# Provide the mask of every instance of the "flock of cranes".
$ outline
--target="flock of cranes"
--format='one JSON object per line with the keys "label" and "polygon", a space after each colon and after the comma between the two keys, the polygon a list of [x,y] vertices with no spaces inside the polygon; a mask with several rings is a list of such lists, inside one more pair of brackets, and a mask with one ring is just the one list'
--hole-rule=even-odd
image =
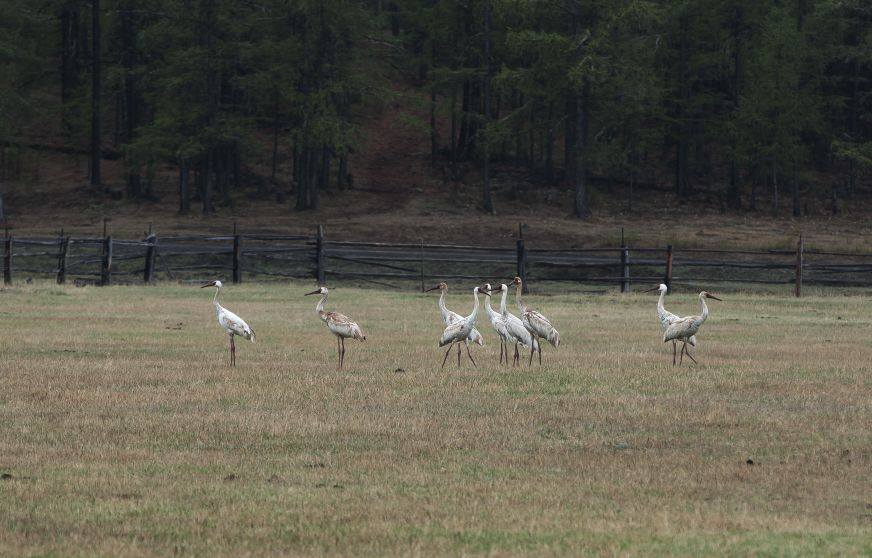
{"label": "flock of cranes", "polygon": [[[445,302],[448,286],[443,281],[426,292],[440,290],[439,309],[445,326],[439,343],[440,347],[448,346],[442,361],[443,369],[452,350],[457,347],[457,366],[461,365],[461,343],[465,348],[469,360],[476,366],[469,348],[469,342],[482,346],[484,342],[482,335],[476,328],[481,295],[485,295],[485,307],[493,328],[500,340],[500,364],[508,364],[508,346],[514,345],[513,366],[520,366],[520,347],[530,350],[528,366],[532,365],[533,356],[538,353],[540,366],[542,362],[542,339],[557,348],[560,342],[559,332],[544,315],[528,306],[522,299],[523,282],[516,276],[513,281],[519,313],[518,317],[507,310],[508,286],[504,283],[495,288],[488,283],[473,288],[473,309],[467,317],[447,309]],[[696,335],[710,314],[705,299],[722,300],[706,291],[699,293],[700,315],[681,317],[666,310],[663,303],[668,286],[662,284],[645,292],[659,290],[657,311],[664,342],[673,341],[673,367],[676,363],[678,342],[683,343],[677,364],[682,364],[684,354],[696,363],[687,346],[697,347]],[[328,296],[328,289],[323,286],[305,295],[321,295],[315,311],[329,330],[337,337],[338,369],[343,368],[345,356],[345,339],[367,340],[361,326],[344,314],[324,309]],[[235,335],[255,342],[255,333],[243,319],[220,305],[218,298],[222,282],[212,281],[201,288],[216,287],[213,303],[219,325],[229,337],[231,367],[235,365]],[[499,292],[501,296],[499,311],[492,309],[491,295]]]}

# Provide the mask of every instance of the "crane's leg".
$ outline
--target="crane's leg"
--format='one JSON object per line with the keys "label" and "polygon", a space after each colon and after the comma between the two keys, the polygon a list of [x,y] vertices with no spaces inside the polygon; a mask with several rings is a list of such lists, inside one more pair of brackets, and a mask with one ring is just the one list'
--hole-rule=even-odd
{"label": "crane's leg", "polygon": [[337,353],[338,363],[337,370],[341,369],[341,362],[342,360],[341,353],[342,355],[340,338],[337,334],[336,339],[337,337]]}
{"label": "crane's leg", "polygon": [[504,341],[501,337],[500,346],[500,364],[502,365],[504,361],[504,354],[505,356],[505,362],[507,365],[507,352],[505,340]]}
{"label": "crane's leg", "polygon": [[676,351],[677,349],[675,341],[673,341],[673,366],[677,365],[676,364]]}
{"label": "crane's leg", "polygon": [[231,366],[235,366],[235,347],[234,336],[231,334],[229,335],[230,339],[230,354]]}
{"label": "crane's leg", "polygon": [[682,365],[683,363],[683,356],[685,352],[686,348],[686,344],[683,344],[680,354],[679,365]]}
{"label": "crane's leg", "polygon": [[344,359],[346,351],[346,349],[344,343],[344,338],[340,337],[341,343],[340,364],[340,368],[344,368]]}
{"label": "crane's leg", "polygon": [[466,345],[466,351],[469,359],[472,363],[474,368],[478,366],[472,357],[470,352],[468,342]]}
{"label": "crane's leg", "polygon": [[698,363],[697,362],[695,359],[690,353],[689,348],[688,350],[686,343],[685,345],[685,353],[694,363]]}
{"label": "crane's leg", "polygon": [[[457,363],[458,369],[461,365],[461,347],[459,341],[457,344]],[[463,342],[468,344],[468,342]]]}
{"label": "crane's leg", "polygon": [[513,362],[513,366],[518,366],[520,357],[519,350],[519,345],[518,341],[516,341]]}
{"label": "crane's leg", "polygon": [[538,349],[539,363],[540,367],[542,364],[542,358],[541,347],[541,343],[538,344]]}
{"label": "crane's leg", "polygon": [[445,364],[449,355],[453,348],[454,343],[452,343],[448,348],[446,351],[442,364],[441,369],[444,369]]}
{"label": "crane's leg", "polygon": [[532,345],[531,343],[531,350],[528,365],[529,366],[533,365],[532,364],[533,357],[535,352],[535,345]]}

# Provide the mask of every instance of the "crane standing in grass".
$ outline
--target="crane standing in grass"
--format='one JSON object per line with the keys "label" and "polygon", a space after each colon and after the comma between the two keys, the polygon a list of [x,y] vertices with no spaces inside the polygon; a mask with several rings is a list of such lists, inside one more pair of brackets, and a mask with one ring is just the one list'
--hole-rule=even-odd
{"label": "crane standing in grass", "polygon": [[[644,292],[650,292],[654,290],[659,290],[659,296],[657,306],[657,312],[662,332],[665,332],[669,325],[679,320],[680,317],[666,310],[664,306],[664,299],[668,289],[667,285],[662,284]],[[697,347],[697,341],[695,335],[688,337],[687,344],[693,347]],[[693,360],[693,358],[690,354],[689,350],[685,350],[686,354]],[[673,340],[674,353],[675,351],[676,340]]]}
{"label": "crane standing in grass", "polygon": [[[501,284],[499,289],[502,293],[500,307],[500,313],[503,319],[507,336],[507,341],[514,344],[514,352],[513,365],[519,365],[520,356],[519,349],[519,344],[524,347],[538,348],[538,342],[525,327],[521,319],[507,311],[507,296],[508,288],[506,284]],[[508,353],[506,348],[505,355],[507,364]]]}
{"label": "crane standing in grass", "polygon": [[230,348],[230,365],[235,367],[235,346],[234,337],[238,335],[255,343],[255,334],[245,321],[235,314],[220,305],[218,300],[219,292],[222,286],[222,282],[216,280],[202,286],[201,288],[216,287],[216,289],[213,301],[219,326],[224,329],[229,338]]}
{"label": "crane standing in grass", "polygon": [[[485,307],[494,329],[500,339],[500,364],[503,364],[503,359],[505,354],[505,363],[508,364],[508,351],[507,344],[513,341],[507,330],[505,317],[503,313],[495,311],[491,305],[491,298],[488,296],[485,300]],[[488,282],[484,287],[484,292],[490,294],[493,290]]]}
{"label": "crane standing in grass", "polygon": [[[699,330],[708,317],[709,311],[704,299],[709,298],[720,301],[721,299],[705,291],[699,293],[699,299],[701,306],[701,314],[697,316],[692,316],[679,318],[668,326],[664,332],[663,341],[682,341],[682,355],[679,364],[683,362],[683,355],[687,354],[692,361],[697,362],[687,350],[687,344],[690,338],[694,336]],[[673,343],[673,366],[675,365],[676,353],[675,343]]]}
{"label": "crane standing in grass", "polygon": [[520,277],[515,277],[513,283],[516,287],[516,298],[520,314],[521,321],[536,343],[531,345],[531,351],[528,366],[532,364],[533,355],[538,349],[539,357],[539,362],[541,366],[541,343],[540,339],[545,339],[556,349],[559,345],[559,333],[545,316],[535,310],[529,308],[523,301],[521,297],[522,289],[522,281]]}
{"label": "crane standing in grass", "polygon": [[[445,300],[448,288],[447,283],[441,281],[440,283],[424,292],[430,292],[436,290],[440,290],[439,306],[440,312],[444,325],[448,326],[464,317],[446,307]],[[473,327],[469,339],[464,341],[468,351],[468,342],[471,341],[483,347],[484,342],[483,337],[477,329]],[[459,361],[461,355],[461,348],[458,344],[457,348]]]}
{"label": "crane standing in grass", "polygon": [[316,307],[316,311],[320,318],[337,338],[338,360],[338,369],[342,369],[344,362],[345,351],[344,340],[347,338],[353,338],[362,342],[366,340],[366,337],[358,324],[343,314],[336,312],[330,312],[323,310],[328,296],[328,290],[324,285],[315,290],[305,295],[305,296],[321,294],[321,298]]}
{"label": "crane standing in grass", "polygon": [[[477,366],[470,353],[468,343],[466,343],[470,338],[472,331],[474,331],[479,307],[479,293],[482,289],[478,286],[473,289],[474,301],[474,306],[470,315],[466,317],[461,317],[450,324],[445,328],[441,337],[439,345],[441,347],[449,345],[442,363],[442,369],[454,344],[458,344],[458,368],[460,365],[460,348],[459,343],[464,342],[468,356],[474,367]],[[485,296],[490,296],[488,292],[484,292]]]}

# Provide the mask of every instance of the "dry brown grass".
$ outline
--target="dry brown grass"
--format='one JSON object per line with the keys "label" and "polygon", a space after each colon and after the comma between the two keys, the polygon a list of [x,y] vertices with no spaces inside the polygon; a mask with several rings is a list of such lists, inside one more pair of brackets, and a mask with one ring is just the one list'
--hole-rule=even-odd
{"label": "dry brown grass", "polygon": [[[439,319],[434,296],[338,288],[329,303],[358,320],[367,332],[367,344],[348,344],[347,371],[335,371],[335,342],[315,315],[304,284],[229,286],[222,302],[248,320],[258,333],[258,344],[238,343],[238,368],[231,369],[206,291],[172,285],[76,289],[39,284],[0,290],[4,334],[0,339],[0,472],[13,475],[0,483],[0,555],[434,555],[581,555],[868,555],[872,550],[872,441],[869,363],[872,359],[869,301],[856,297],[790,298],[737,294],[712,305],[713,316],[700,336],[699,364],[673,368],[668,348],[659,341],[653,296],[536,296],[529,299],[561,328],[561,350],[544,349],[544,366],[514,370],[497,366],[497,343],[483,317],[487,346],[474,351],[480,367],[439,370]],[[671,296],[668,306],[681,314],[695,311],[695,296]],[[468,308],[468,298],[454,293],[451,307]]]}

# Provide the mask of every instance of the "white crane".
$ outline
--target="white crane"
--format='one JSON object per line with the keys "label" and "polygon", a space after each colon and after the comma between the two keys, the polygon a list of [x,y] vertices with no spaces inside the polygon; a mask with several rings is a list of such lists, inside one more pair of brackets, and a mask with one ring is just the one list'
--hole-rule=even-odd
{"label": "white crane", "polygon": [[[669,325],[679,320],[680,317],[668,311],[664,307],[664,299],[668,289],[667,285],[661,284],[657,287],[644,291],[649,292],[656,290],[659,290],[659,296],[657,306],[657,312],[662,332],[665,332]],[[687,342],[690,346],[695,347],[697,346],[697,341],[695,335],[688,338]],[[693,361],[693,358],[688,351],[685,352]],[[675,349],[676,341],[673,339],[673,345]]]}
{"label": "white crane", "polygon": [[230,350],[230,362],[231,366],[235,366],[235,347],[234,336],[240,336],[255,343],[255,333],[245,321],[235,314],[220,305],[218,300],[219,292],[222,286],[222,282],[216,280],[202,286],[201,288],[216,287],[216,289],[213,301],[219,326],[224,329],[229,338]]}
{"label": "white crane", "polygon": [[348,317],[338,312],[330,312],[323,310],[328,296],[328,290],[324,285],[315,290],[305,295],[305,296],[321,294],[321,298],[316,307],[316,311],[321,320],[325,323],[327,327],[337,338],[338,360],[338,369],[342,369],[344,362],[345,351],[344,340],[347,338],[353,338],[362,342],[367,339],[359,325]]}
{"label": "white crane", "polygon": [[[505,322],[505,326],[510,342],[514,343],[515,349],[513,361],[513,365],[519,365],[520,354],[519,351],[519,344],[524,347],[530,347],[538,350],[539,345],[537,339],[531,335],[524,325],[521,319],[507,311],[507,296],[508,288],[506,284],[500,284],[501,295],[500,312]],[[506,361],[507,359],[507,350],[506,352]]]}
{"label": "white crane", "polygon": [[[479,300],[478,295],[481,290],[478,286],[473,289],[474,301],[474,306],[470,315],[466,317],[462,317],[448,325],[444,330],[440,340],[439,347],[449,345],[442,363],[443,369],[448,356],[451,351],[454,344],[458,344],[458,366],[460,366],[460,350],[459,343],[469,340],[471,333],[475,327],[479,305]],[[474,367],[477,366],[470,353],[468,343],[465,343],[467,354]],[[491,296],[486,291],[485,296]]]}
{"label": "white crane", "polygon": [[[446,307],[445,300],[448,288],[447,283],[441,281],[440,283],[424,292],[430,292],[436,290],[440,290],[439,305],[440,312],[444,325],[448,326],[464,317]],[[463,341],[466,346],[469,340],[483,347],[484,342],[483,337],[477,329],[473,328],[468,340]],[[459,361],[461,355],[461,348],[458,344],[457,348]],[[468,345],[467,350],[468,353]]]}
{"label": "white crane", "polygon": [[538,350],[539,356],[539,362],[541,366],[541,343],[540,339],[545,339],[556,349],[559,345],[559,333],[545,316],[535,310],[528,308],[521,298],[522,286],[522,281],[520,277],[515,277],[513,283],[516,287],[516,298],[519,310],[521,320],[525,328],[537,342],[535,346],[531,346],[531,351],[528,365],[531,365],[534,352]]}
{"label": "white crane", "polygon": [[[485,307],[494,329],[500,339],[500,364],[503,364],[503,359],[505,354],[505,363],[508,364],[508,356],[507,343],[512,342],[506,327],[506,321],[503,314],[495,311],[491,305],[491,299],[488,295],[485,300]],[[488,294],[492,292],[490,283],[484,285],[484,291]]]}
{"label": "white crane", "polygon": [[[709,298],[720,301],[721,299],[705,291],[699,293],[699,299],[701,306],[701,314],[697,316],[692,316],[679,318],[668,326],[664,332],[663,341],[666,342],[672,340],[683,341],[682,356],[679,362],[680,365],[683,360],[683,355],[686,354],[695,362],[695,360],[687,350],[687,344],[690,338],[695,335],[708,317],[709,311],[704,299]],[[675,365],[676,349],[673,343],[673,366]]]}

